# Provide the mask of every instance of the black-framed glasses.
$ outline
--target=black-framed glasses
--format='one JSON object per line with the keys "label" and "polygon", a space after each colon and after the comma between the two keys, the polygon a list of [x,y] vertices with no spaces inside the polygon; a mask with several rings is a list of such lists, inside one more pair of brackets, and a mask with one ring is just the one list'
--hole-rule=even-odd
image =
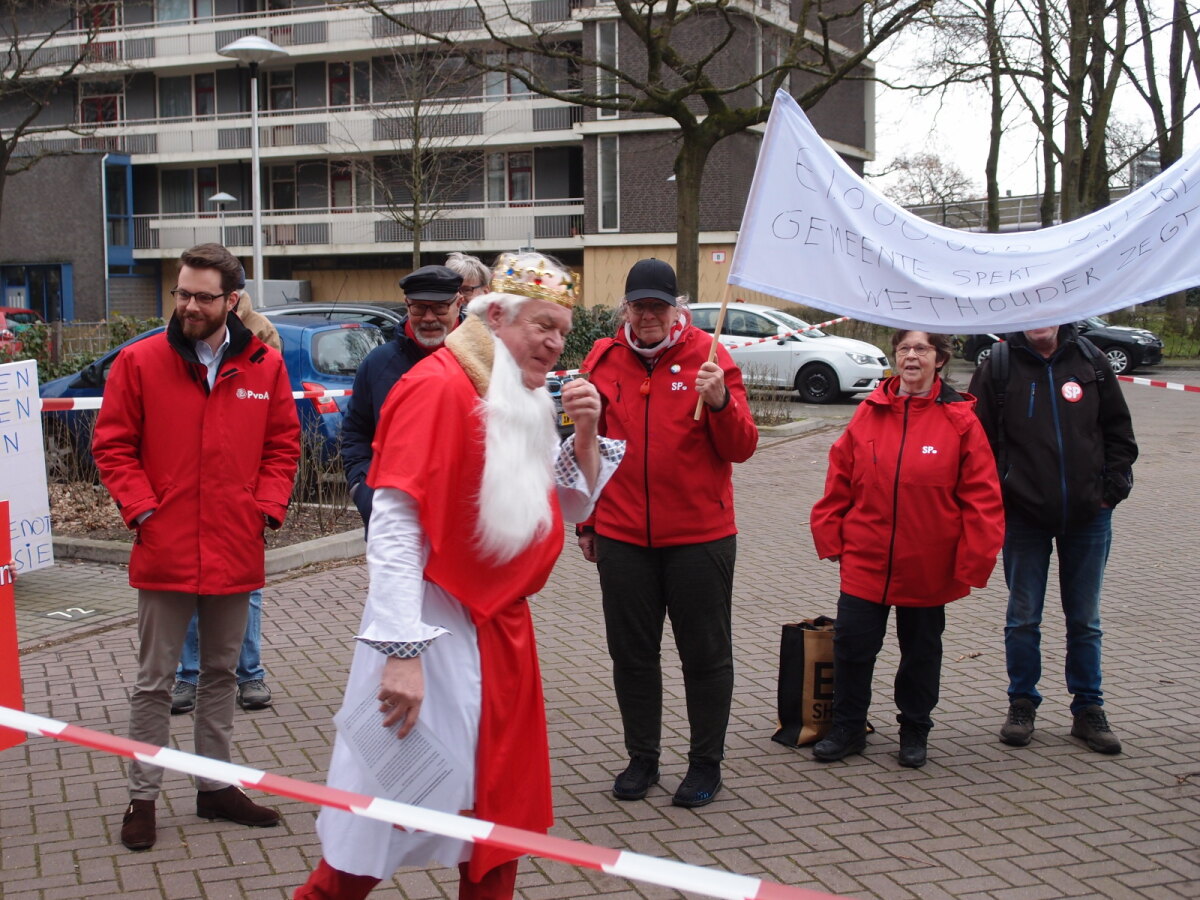
{"label": "black-framed glasses", "polygon": [[434,316],[439,317],[444,316],[449,312],[452,301],[446,301],[444,302],[410,302],[406,304],[409,313],[412,318],[422,319],[429,313],[433,313]]}
{"label": "black-framed glasses", "polygon": [[485,283],[483,284],[471,285],[463,284],[460,288],[460,293],[464,296],[468,297],[479,292],[489,290],[490,285]]}
{"label": "black-framed glasses", "polygon": [[228,296],[229,291],[214,295],[207,292],[197,292],[195,293],[176,288],[170,291],[176,301],[185,305],[194,298],[199,305],[208,306],[223,298]]}

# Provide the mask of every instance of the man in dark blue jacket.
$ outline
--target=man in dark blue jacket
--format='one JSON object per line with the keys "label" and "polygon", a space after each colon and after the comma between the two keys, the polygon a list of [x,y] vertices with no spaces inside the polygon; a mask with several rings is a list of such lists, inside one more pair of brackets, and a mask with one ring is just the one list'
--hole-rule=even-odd
{"label": "man in dark blue jacket", "polygon": [[388,393],[402,375],[418,362],[441,347],[448,335],[460,322],[460,311],[464,302],[463,277],[444,265],[423,266],[400,280],[399,285],[405,293],[408,316],[396,329],[392,340],[372,351],[359,366],[342,426],[342,461],[349,489],[366,527],[369,523],[372,504],[372,490],[366,482],[372,459],[372,444],[381,408]]}
{"label": "man in dark blue jacket", "polygon": [[1073,717],[1072,735],[1098,753],[1119,754],[1122,746],[1107,722],[1101,686],[1101,585],[1110,547],[1113,508],[1128,496],[1133,483],[1131,467],[1138,454],[1129,411],[1107,360],[1069,324],[1011,334],[1007,343],[996,344],[989,359],[974,373],[969,390],[979,399],[975,408],[996,453],[1007,519],[1003,559],[1009,599],[1005,631],[1009,711],[999,739],[1012,746],[1027,746],[1033,734],[1036,710],[1042,698],[1036,687],[1041,676],[1040,631],[1052,545],[1058,552],[1061,601],[1066,620],[1066,678]]}

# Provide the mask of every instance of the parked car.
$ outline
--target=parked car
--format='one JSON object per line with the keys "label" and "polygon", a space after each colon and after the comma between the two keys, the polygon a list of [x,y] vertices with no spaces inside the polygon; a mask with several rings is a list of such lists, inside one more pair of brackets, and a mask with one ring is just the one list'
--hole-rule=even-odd
{"label": "parked car", "polygon": [[[1153,333],[1145,329],[1111,325],[1099,317],[1090,317],[1075,323],[1079,333],[1087,336],[1108,359],[1114,373],[1121,374],[1131,372],[1138,367],[1156,365],[1161,362],[1163,342]],[[1004,335],[984,334],[976,335],[955,336],[954,343],[958,356],[979,366],[989,356],[994,342],[1005,339]]]}
{"label": "parked car", "polygon": [[[292,391],[342,390],[350,388],[359,363],[374,348],[384,342],[382,331],[374,326],[355,322],[331,323],[319,318],[299,317],[274,323],[280,335]],[[166,330],[161,326],[136,336],[76,373],[46,382],[38,389],[42,398],[81,398],[102,396],[109,371],[119,352],[129,345]],[[319,436],[326,453],[336,453],[347,397],[307,398],[296,401],[302,430]],[[46,413],[48,420],[60,422],[61,427],[47,429],[51,435],[50,452],[60,454],[77,452],[83,461],[90,460],[90,438],[94,414],[81,410]]]}
{"label": "parked car", "polygon": [[9,323],[5,312],[0,309],[0,363],[18,359],[23,347],[22,343]]}
{"label": "parked car", "polygon": [[23,349],[23,343],[20,338],[21,332],[35,324],[43,324],[45,320],[40,313],[33,309],[21,307],[0,306],[0,363],[18,359]]}
{"label": "parked car", "polygon": [[1114,373],[1127,374],[1139,367],[1161,364],[1163,343],[1157,335],[1145,329],[1111,325],[1102,318],[1093,316],[1076,323],[1080,334],[1084,335],[1102,351],[1108,359]]}
{"label": "parked car", "polygon": [[306,302],[263,308],[257,311],[272,320],[287,319],[294,316],[318,317],[330,322],[358,322],[375,326],[382,330],[386,341],[391,339],[397,327],[407,315],[405,304],[401,302],[361,303],[314,303]]}
{"label": "parked car", "polygon": [[955,335],[952,339],[952,344],[955,355],[978,366],[990,355],[994,343],[1005,339],[1003,335],[988,333],[975,335]]}
{"label": "parked car", "polygon": [[[780,388],[797,390],[806,403],[829,403],[844,395],[868,392],[892,372],[886,354],[879,348],[866,342],[834,336],[812,328],[808,323],[778,309],[764,305],[737,303],[729,306],[720,339],[748,379]],[[714,332],[720,304],[698,303],[690,306],[693,324],[710,334]],[[743,347],[732,346],[758,338],[778,337]]]}

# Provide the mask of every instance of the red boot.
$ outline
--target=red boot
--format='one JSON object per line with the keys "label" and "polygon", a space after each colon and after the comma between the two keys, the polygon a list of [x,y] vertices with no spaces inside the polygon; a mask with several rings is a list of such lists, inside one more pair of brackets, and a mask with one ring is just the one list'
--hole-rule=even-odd
{"label": "red boot", "polygon": [[305,884],[299,887],[293,895],[293,900],[363,900],[381,880],[370,876],[354,875],[335,869],[322,859]]}
{"label": "red boot", "polygon": [[515,883],[519,860],[513,859],[487,872],[481,881],[477,882],[470,881],[468,877],[468,863],[459,864],[460,873],[459,900],[513,900]]}

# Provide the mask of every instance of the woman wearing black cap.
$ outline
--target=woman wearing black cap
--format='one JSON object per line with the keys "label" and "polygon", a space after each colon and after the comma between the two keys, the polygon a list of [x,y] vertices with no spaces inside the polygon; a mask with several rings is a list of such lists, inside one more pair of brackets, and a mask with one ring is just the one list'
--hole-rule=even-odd
{"label": "woman wearing black cap", "polygon": [[[751,457],[758,439],[739,371],[726,350],[718,345],[716,362],[707,362],[713,338],[692,325],[670,265],[658,259],[643,259],[629,271],[617,337],[597,340],[583,365],[602,398],[601,435],[626,440],[626,457],[598,500],[593,517],[580,528],[579,543],[585,558],[598,564],[609,649],[630,764],[615,780],[612,793],[620,800],[642,799],[658,780],[662,709],[661,639],[665,617],[669,614],[683,670],[691,738],[688,771],[672,800],[676,806],[699,807],[711,802],[722,784],[720,770],[733,687],[731,604],[736,545],[731,464]],[[698,421],[693,417],[699,395],[704,410]]]}

